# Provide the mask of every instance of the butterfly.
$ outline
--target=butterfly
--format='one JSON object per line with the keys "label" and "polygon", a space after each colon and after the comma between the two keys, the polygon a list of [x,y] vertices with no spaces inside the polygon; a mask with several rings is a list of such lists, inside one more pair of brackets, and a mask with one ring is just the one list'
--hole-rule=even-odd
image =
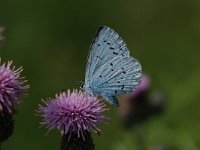
{"label": "butterfly", "polygon": [[126,44],[123,40],[119,35],[119,34],[112,29],[106,26],[101,26],[98,30],[96,34],[90,47],[89,53],[87,61],[86,71],[85,78],[85,82],[82,87],[88,94],[100,96],[108,102],[113,105],[119,105],[118,101],[116,97],[117,96],[129,93],[134,91],[140,82],[142,74],[142,68],[139,62],[134,58],[130,56],[129,51]]}

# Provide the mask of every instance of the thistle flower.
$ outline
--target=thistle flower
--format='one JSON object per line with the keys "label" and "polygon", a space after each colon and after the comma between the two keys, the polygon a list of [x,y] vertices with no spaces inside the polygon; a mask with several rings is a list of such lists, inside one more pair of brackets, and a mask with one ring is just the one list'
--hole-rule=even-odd
{"label": "thistle flower", "polygon": [[97,98],[84,93],[81,91],[75,90],[71,93],[69,89],[67,92],[63,92],[59,94],[56,94],[55,98],[51,99],[43,100],[45,106],[39,105],[38,113],[44,118],[40,125],[46,127],[50,130],[57,128],[61,131],[62,135],[61,150],[94,150],[94,144],[90,132],[93,131],[98,134],[101,130],[96,126],[103,122],[105,118],[103,113],[106,109],[104,104]]}
{"label": "thistle flower", "polygon": [[13,109],[13,103],[19,103],[20,101],[20,97],[26,94],[25,93],[25,92],[29,86],[27,85],[26,84],[26,80],[22,80],[25,78],[21,77],[20,76],[22,71],[23,71],[22,67],[15,69],[15,67],[11,67],[12,63],[12,61],[8,61],[8,63],[3,63],[1,66],[1,58],[0,60],[0,112],[4,110],[2,109],[6,109],[9,113],[12,113]]}
{"label": "thistle flower", "polygon": [[103,103],[95,97],[86,94],[81,92],[82,91],[75,90],[71,93],[69,89],[66,94],[66,92],[59,93],[61,94],[56,95],[54,99],[47,99],[46,101],[42,100],[45,104],[45,106],[40,106],[38,111],[41,116],[43,117],[43,122],[42,120],[41,125],[46,127],[50,130],[56,128],[60,129],[63,135],[69,135],[73,134],[77,135],[78,138],[81,137],[84,139],[86,132],[94,131],[96,133],[100,133],[100,129],[96,126],[101,123],[102,123],[105,117],[104,118],[103,112],[107,109],[103,108],[105,107],[104,103]]}
{"label": "thistle flower", "polygon": [[136,97],[142,94],[143,93],[148,91],[150,87],[150,81],[149,76],[148,76],[144,74],[143,73],[140,84],[138,86],[134,92],[132,93],[131,97]]}
{"label": "thistle flower", "polygon": [[124,125],[129,128],[137,124],[142,123],[148,119],[149,118],[155,115],[160,114],[162,113],[166,105],[165,106],[166,98],[165,94],[162,93],[164,92],[157,92],[153,94],[150,94],[150,79],[147,75],[143,75],[140,83],[136,90],[129,96],[128,97],[124,97],[124,100],[118,112],[123,121]]}
{"label": "thistle flower", "polygon": [[29,86],[25,84],[26,82],[20,75],[22,71],[22,67],[15,69],[15,67],[11,67],[12,63],[12,61],[8,61],[8,63],[7,64],[3,63],[1,66],[1,58],[0,61],[0,143],[8,139],[12,134],[14,129],[13,110],[13,103],[19,103],[20,101],[20,97],[24,95],[26,90]]}

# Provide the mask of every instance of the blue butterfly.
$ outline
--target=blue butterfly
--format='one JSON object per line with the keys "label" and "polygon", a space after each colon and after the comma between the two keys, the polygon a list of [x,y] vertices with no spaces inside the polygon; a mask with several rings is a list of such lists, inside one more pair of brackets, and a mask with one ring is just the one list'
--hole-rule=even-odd
{"label": "blue butterfly", "polygon": [[116,96],[129,93],[134,91],[139,83],[141,79],[142,73],[142,69],[140,63],[134,58],[129,55],[129,51],[126,44],[118,34],[112,29],[106,26],[101,26],[98,30],[96,35],[90,47],[90,51],[88,56],[88,60],[86,69],[85,82],[83,88],[86,92],[92,95],[102,96],[108,103],[115,105],[119,105]]}

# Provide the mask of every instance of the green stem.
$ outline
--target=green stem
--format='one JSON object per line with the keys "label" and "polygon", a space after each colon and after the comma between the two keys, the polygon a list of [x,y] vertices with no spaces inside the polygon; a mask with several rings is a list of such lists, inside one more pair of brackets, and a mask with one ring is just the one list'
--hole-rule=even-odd
{"label": "green stem", "polygon": [[134,131],[135,131],[136,139],[137,146],[137,150],[147,150],[146,144],[144,131],[142,126],[137,126],[139,127],[136,127]]}

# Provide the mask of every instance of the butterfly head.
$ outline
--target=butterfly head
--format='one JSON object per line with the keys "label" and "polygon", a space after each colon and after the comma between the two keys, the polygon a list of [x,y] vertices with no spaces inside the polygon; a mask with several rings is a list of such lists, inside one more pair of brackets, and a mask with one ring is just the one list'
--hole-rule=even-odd
{"label": "butterfly head", "polygon": [[89,93],[90,93],[90,88],[87,87],[85,83],[82,82],[80,86],[80,90],[81,89]]}
{"label": "butterfly head", "polygon": [[90,95],[96,95],[96,94],[93,89],[90,88],[87,84],[83,83],[81,83],[80,88],[84,91],[86,91],[84,92]]}
{"label": "butterfly head", "polygon": [[84,88],[84,83],[82,82],[81,81],[80,88],[81,89],[83,90]]}

